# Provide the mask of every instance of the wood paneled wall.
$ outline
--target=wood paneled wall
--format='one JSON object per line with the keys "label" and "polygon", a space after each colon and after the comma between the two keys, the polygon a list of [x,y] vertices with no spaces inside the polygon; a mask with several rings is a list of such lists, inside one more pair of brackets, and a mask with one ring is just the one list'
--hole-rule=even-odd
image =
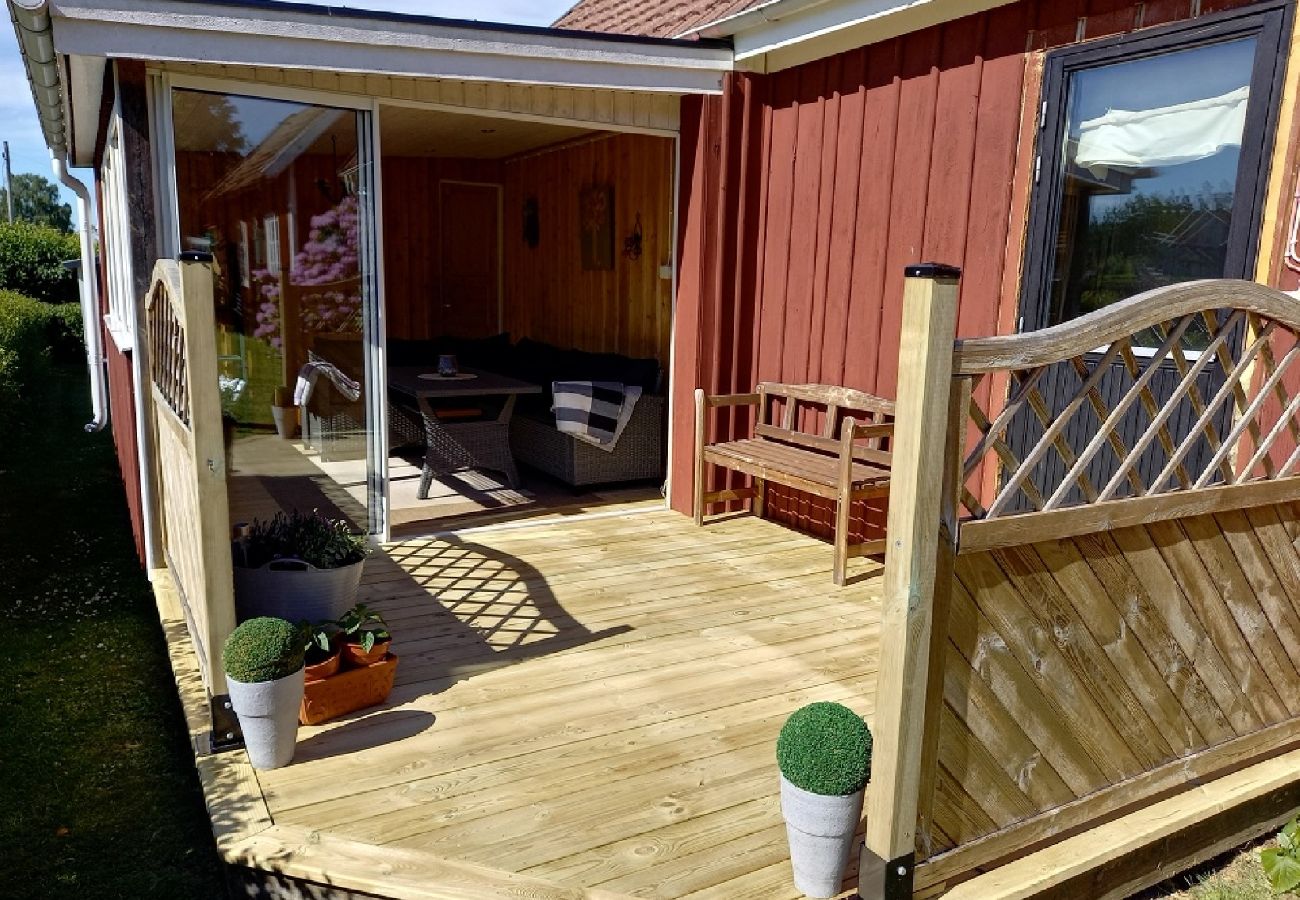
{"label": "wood paneled wall", "polygon": [[[672,317],[671,280],[660,277],[660,266],[671,263],[673,142],[666,138],[618,133],[524,156],[505,162],[505,325],[514,338],[527,336],[561,346],[655,358],[667,366]],[[580,248],[579,191],[591,183],[612,183],[615,209],[614,267],[607,271],[586,271],[582,268]],[[523,241],[522,212],[526,198],[537,198],[541,239],[535,248]],[[624,254],[624,243],[640,220],[643,250],[636,260]]]}
{"label": "wood paneled wall", "polygon": [[[904,264],[930,260],[959,265],[964,271],[958,329],[960,336],[1013,331],[1033,158],[1034,127],[1044,49],[1186,18],[1195,5],[1183,0],[1135,3],[1130,0],[1023,0],[1017,3],[771,75],[732,74],[722,96],[683,100],[682,194],[674,446],[673,507],[687,513],[690,505],[690,392],[698,385],[711,392],[749,391],[757,380],[823,381],[892,396],[895,384]],[[831,506],[787,493],[768,502],[772,516],[816,530],[828,530]],[[1203,14],[1248,4],[1247,0],[1208,0],[1199,4]],[[715,437],[745,425],[723,417]]]}
{"label": "wood paneled wall", "polygon": [[436,337],[445,331],[439,318],[439,275],[440,243],[439,184],[443,179],[501,184],[502,165],[493,160],[427,158],[384,156],[382,163],[385,293],[388,335],[389,339],[422,339]]}

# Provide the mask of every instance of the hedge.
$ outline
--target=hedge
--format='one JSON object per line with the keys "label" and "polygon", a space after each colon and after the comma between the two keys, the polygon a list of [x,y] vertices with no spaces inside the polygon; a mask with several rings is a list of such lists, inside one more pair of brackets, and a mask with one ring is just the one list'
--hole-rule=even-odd
{"label": "hedge", "polygon": [[11,223],[0,223],[0,290],[13,291],[32,298],[58,304],[78,301],[77,277],[63,266],[64,261],[80,258],[80,245],[78,235],[23,221],[16,221]]}
{"label": "hedge", "polygon": [[54,304],[42,302],[11,291],[0,291],[0,408],[9,408],[44,376],[51,360],[73,361],[78,357],[82,342],[82,319],[78,303]]}

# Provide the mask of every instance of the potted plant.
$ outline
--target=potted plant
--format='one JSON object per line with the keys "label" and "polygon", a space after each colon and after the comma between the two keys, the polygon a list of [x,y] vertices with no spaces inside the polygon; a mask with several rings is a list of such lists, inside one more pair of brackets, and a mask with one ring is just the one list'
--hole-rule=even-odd
{"label": "potted plant", "polygon": [[864,791],[871,775],[872,737],[863,719],[839,703],[819,702],[802,707],[791,715],[780,732],[777,744],[781,805],[786,824],[796,887],[809,897],[828,898],[838,894],[862,812]]}
{"label": "potted plant", "polygon": [[274,616],[294,621],[305,620],[316,621],[338,619],[354,601],[368,550],[365,535],[353,531],[345,520],[333,520],[314,512],[307,514],[296,511],[288,514],[280,513],[270,520],[254,520],[245,530],[235,548],[235,567],[234,572],[237,613],[240,619],[262,616]]}
{"label": "potted plant", "polygon": [[357,604],[340,618],[338,624],[342,632],[344,643],[343,654],[348,663],[354,666],[366,666],[381,661],[387,655],[391,640],[391,635],[381,615],[363,604]]}
{"label": "potted plant", "polygon": [[239,720],[250,764],[257,769],[277,768],[288,763],[293,755],[304,688],[304,653],[301,631],[286,620],[270,617],[259,617],[244,622],[233,631],[225,643],[222,657],[231,704]]}
{"label": "potted plant", "polygon": [[274,390],[271,412],[277,433],[281,439],[288,440],[295,436],[297,428],[297,410],[293,403],[293,394],[287,386],[277,386]]}
{"label": "potted plant", "polygon": [[340,632],[335,622],[312,623],[304,622],[299,626],[305,638],[304,668],[306,681],[320,681],[333,675],[338,671],[341,659]]}

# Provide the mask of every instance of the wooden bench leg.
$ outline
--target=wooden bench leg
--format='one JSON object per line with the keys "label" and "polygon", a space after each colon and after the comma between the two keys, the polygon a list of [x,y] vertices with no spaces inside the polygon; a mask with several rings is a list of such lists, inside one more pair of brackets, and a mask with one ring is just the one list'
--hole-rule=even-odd
{"label": "wooden bench leg", "polygon": [[765,515],[766,492],[766,483],[765,479],[755,477],[753,480],[754,494],[752,502],[752,513],[757,517],[761,518]]}
{"label": "wooden bench leg", "polygon": [[702,526],[704,513],[704,495],[705,489],[704,478],[705,468],[703,455],[705,440],[705,395],[702,389],[697,388],[694,393],[695,407],[694,466],[694,482],[693,513],[696,526]]}
{"label": "wooden bench leg", "polygon": [[837,503],[834,544],[833,582],[838,586],[845,585],[848,555],[848,534],[850,522],[851,500],[842,493]]}

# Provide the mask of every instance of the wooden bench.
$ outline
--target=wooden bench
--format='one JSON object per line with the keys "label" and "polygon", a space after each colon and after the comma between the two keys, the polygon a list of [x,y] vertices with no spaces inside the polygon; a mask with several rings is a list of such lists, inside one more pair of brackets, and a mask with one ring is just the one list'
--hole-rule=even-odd
{"label": "wooden bench", "polygon": [[[848,534],[852,501],[888,496],[891,460],[889,445],[893,430],[894,402],[838,385],[760,383],[755,393],[711,396],[698,389],[695,393],[694,514],[696,525],[702,525],[707,504],[751,499],[754,515],[763,516],[769,481],[836,501],[833,575],[834,583],[842,586],[849,557],[884,554],[884,539],[849,545]],[[753,437],[710,444],[705,441],[708,409],[738,406],[757,407]],[[705,463],[751,475],[753,486],[713,491],[705,491]],[[815,418],[810,411],[821,410],[820,434],[799,429],[801,420]],[[780,405],[780,425],[773,424],[773,407]]]}

